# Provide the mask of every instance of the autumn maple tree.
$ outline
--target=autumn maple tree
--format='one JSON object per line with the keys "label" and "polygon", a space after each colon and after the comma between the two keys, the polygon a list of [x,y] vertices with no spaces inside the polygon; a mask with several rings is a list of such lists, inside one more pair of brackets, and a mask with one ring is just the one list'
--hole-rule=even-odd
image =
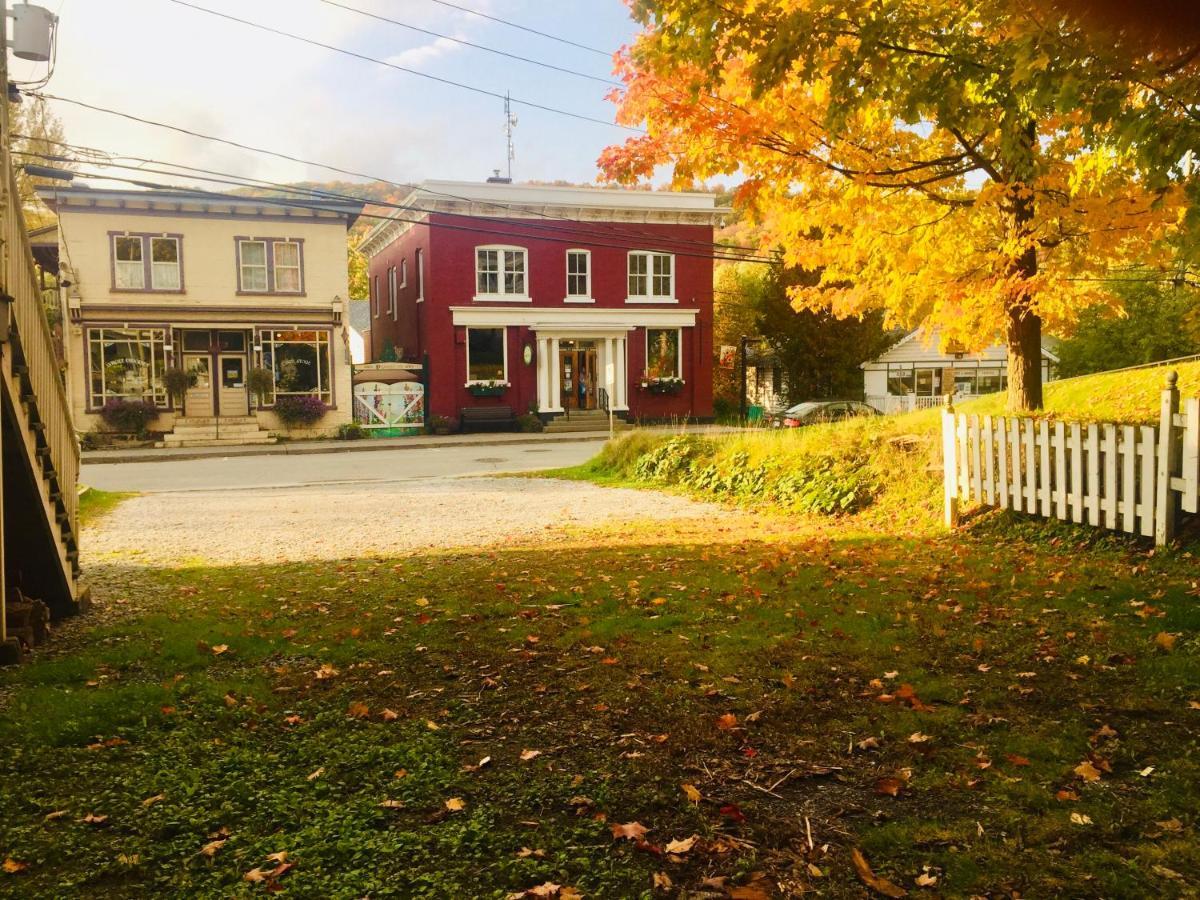
{"label": "autumn maple tree", "polygon": [[605,151],[599,163],[606,176],[627,182],[651,176],[658,165],[671,164],[678,185],[721,175],[744,178],[736,198],[759,220],[763,246],[782,250],[784,264],[821,274],[791,287],[793,305],[850,316],[881,307],[889,325],[937,330],[944,345],[971,352],[1000,339],[1009,349],[1009,406],[1018,410],[1041,406],[1041,332],[1068,333],[1082,309],[1120,306],[1111,281],[1137,266],[1163,272],[1178,263],[1189,214],[1190,148],[1200,146],[1200,69],[1195,52],[1173,53],[1133,48],[1016,0],[632,0],[632,11],[645,30],[616,62],[626,86],[616,92],[620,121],[646,131]]}

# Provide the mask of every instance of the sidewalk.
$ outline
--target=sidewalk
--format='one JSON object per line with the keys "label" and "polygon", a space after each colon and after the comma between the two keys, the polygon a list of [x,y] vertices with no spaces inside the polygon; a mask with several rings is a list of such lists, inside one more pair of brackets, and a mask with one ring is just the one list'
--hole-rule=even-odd
{"label": "sidewalk", "polygon": [[[539,433],[486,433],[437,436],[425,435],[345,441],[330,439],[269,444],[213,447],[119,449],[84,451],[80,457],[83,465],[174,461],[196,459],[268,455],[303,455],[394,450],[419,450],[463,446],[495,446],[565,442],[608,441],[608,431],[553,434]],[[642,430],[660,432],[679,432],[713,434],[737,431],[732,426],[698,425],[684,428],[677,426],[653,426]]]}

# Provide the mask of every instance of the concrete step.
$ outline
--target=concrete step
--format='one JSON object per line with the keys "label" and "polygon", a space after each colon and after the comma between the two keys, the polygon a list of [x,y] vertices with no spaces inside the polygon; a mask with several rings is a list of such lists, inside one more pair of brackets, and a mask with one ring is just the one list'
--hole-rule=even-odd
{"label": "concrete step", "polygon": [[[544,433],[556,434],[565,433],[607,432],[610,428],[607,419],[592,421],[577,421],[555,420],[545,426]],[[630,429],[630,425],[622,420],[616,419],[613,424],[613,431],[618,432]]]}
{"label": "concrete step", "polygon": [[267,432],[260,432],[252,436],[211,439],[199,438],[184,438],[172,440],[173,435],[165,435],[164,440],[159,444],[163,447],[208,447],[231,446],[242,446],[250,444],[276,444],[276,438]]}
{"label": "concrete step", "polygon": [[236,424],[222,423],[218,425],[176,425],[172,433],[182,436],[197,436],[210,434],[214,436],[241,434],[252,434],[261,430],[256,423],[250,424]]}
{"label": "concrete step", "polygon": [[210,426],[218,424],[223,425],[238,425],[257,424],[258,420],[256,416],[188,417],[182,416],[175,419],[176,426]]}

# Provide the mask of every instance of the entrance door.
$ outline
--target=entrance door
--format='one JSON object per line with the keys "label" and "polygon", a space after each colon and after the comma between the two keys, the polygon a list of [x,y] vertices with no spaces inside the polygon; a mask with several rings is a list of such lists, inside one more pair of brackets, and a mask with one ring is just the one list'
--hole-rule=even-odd
{"label": "entrance door", "polygon": [[210,417],[214,415],[213,397],[211,373],[211,356],[207,353],[183,353],[183,369],[192,376],[193,382],[186,392],[184,404],[184,415],[188,417]]}
{"label": "entrance door", "polygon": [[560,368],[561,402],[565,409],[587,410],[597,408],[598,390],[600,386],[598,368],[598,353],[593,341],[567,341],[560,342]]}
{"label": "entrance door", "polygon": [[218,356],[219,376],[219,408],[222,416],[245,416],[249,415],[248,396],[245,378],[246,370],[246,356],[239,354],[227,354],[223,353]]}

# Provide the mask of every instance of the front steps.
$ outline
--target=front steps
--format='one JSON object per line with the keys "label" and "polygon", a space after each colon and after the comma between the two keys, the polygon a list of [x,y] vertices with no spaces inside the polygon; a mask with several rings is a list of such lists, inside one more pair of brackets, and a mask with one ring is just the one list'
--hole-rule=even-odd
{"label": "front steps", "polygon": [[[584,411],[576,410],[571,410],[569,416],[565,413],[558,415],[544,426],[544,432],[552,434],[563,433],[584,433],[609,432],[609,418],[607,412],[597,409]],[[614,415],[613,420],[613,432],[619,432],[632,428],[621,416]]]}
{"label": "front steps", "polygon": [[173,431],[164,435],[163,441],[157,446],[171,448],[226,446],[257,444],[273,444],[277,440],[269,432],[260,429],[257,418],[253,416],[235,417],[182,417],[177,419]]}

